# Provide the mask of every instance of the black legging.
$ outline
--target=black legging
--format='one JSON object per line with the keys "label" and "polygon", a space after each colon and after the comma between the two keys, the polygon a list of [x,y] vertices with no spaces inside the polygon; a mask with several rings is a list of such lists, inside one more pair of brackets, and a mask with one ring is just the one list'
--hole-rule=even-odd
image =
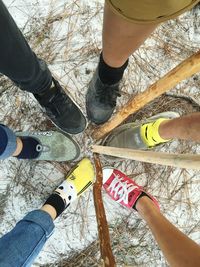
{"label": "black legging", "polygon": [[49,87],[52,81],[52,77],[50,72],[45,62],[37,58],[36,56],[29,46],[7,9],[1,0],[0,1],[0,72],[8,77],[18,86],[23,90],[28,91],[32,93],[40,93],[44,91]]}

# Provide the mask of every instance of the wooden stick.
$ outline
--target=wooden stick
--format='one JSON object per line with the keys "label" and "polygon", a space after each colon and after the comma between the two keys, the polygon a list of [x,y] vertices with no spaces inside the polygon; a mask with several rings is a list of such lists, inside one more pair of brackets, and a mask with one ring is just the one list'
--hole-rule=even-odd
{"label": "wooden stick", "polygon": [[186,154],[172,154],[161,152],[145,151],[129,149],[122,148],[110,147],[94,145],[91,150],[96,153],[108,155],[122,158],[151,163],[155,164],[159,164],[167,166],[171,166],[176,167],[190,169],[200,170],[200,155]]}
{"label": "wooden stick", "polygon": [[116,265],[115,259],[113,255],[110,243],[110,238],[108,226],[106,218],[104,206],[103,204],[101,191],[102,189],[102,181],[103,177],[101,163],[98,155],[94,153],[94,159],[96,170],[96,181],[93,188],[94,203],[95,207],[97,221],[99,237],[100,241],[100,247],[101,255],[103,262],[103,266],[108,267],[115,267]]}
{"label": "wooden stick", "polygon": [[188,78],[198,72],[200,72],[200,51],[189,58],[185,60],[176,67],[169,72],[163,77],[152,85],[145,91],[139,94],[133,98],[115,114],[113,118],[109,121],[100,127],[96,128],[92,135],[94,139],[98,140],[108,133],[120,124],[130,115],[137,111],[145,105],[159,96],[165,92],[171,89],[175,86],[181,81]]}

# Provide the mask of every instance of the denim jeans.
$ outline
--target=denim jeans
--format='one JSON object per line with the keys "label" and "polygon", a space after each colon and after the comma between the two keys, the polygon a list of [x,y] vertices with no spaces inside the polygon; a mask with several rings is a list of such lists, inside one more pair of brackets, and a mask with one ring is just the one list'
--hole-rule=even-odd
{"label": "denim jeans", "polygon": [[2,1],[0,0],[0,59],[0,73],[4,74],[9,78],[18,86],[23,90],[33,93],[41,93],[50,87],[52,82],[52,78],[51,74],[44,61],[38,59],[30,47],[11,16]]}
{"label": "denim jeans", "polygon": [[[0,73],[4,74],[23,90],[33,93],[42,93],[49,88],[52,82],[52,76],[45,62],[38,58],[31,49],[2,1],[0,0],[0,35],[1,39],[0,44]],[[0,267],[18,267],[30,266],[42,248],[46,241],[53,232],[54,226],[52,219],[46,212],[39,210],[31,212],[22,220],[7,234],[0,238]],[[3,125],[0,125],[0,159],[3,159],[13,154],[16,149],[16,135],[7,127]]]}
{"label": "denim jeans", "polygon": [[2,124],[0,124],[0,159],[4,159],[7,158],[12,155],[15,151],[17,146],[16,139],[17,138],[14,132],[10,129],[4,125]]}
{"label": "denim jeans", "polygon": [[41,250],[47,240],[53,232],[54,226],[53,221],[49,214],[41,210],[35,210],[26,215],[22,220],[18,222],[14,228],[11,231],[0,238],[0,267],[29,267],[33,262]]}

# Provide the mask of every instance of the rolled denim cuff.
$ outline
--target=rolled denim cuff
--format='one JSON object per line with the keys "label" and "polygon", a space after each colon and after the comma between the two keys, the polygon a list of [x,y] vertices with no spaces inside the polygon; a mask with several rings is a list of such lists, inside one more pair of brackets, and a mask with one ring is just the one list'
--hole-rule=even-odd
{"label": "rolled denim cuff", "polygon": [[13,155],[13,154],[16,150],[17,146],[17,142],[16,140],[17,138],[14,132],[6,126],[2,124],[0,124],[0,130],[5,132],[6,136],[7,136],[6,140],[0,140],[0,142],[4,143],[5,142],[6,142],[4,151],[0,154],[0,160],[3,159],[5,159]]}
{"label": "rolled denim cuff", "polygon": [[46,212],[42,210],[34,210],[27,214],[22,220],[23,221],[27,221],[32,222],[38,225],[44,230],[46,238],[48,238],[52,235],[54,228],[54,224],[52,219],[50,215]]}

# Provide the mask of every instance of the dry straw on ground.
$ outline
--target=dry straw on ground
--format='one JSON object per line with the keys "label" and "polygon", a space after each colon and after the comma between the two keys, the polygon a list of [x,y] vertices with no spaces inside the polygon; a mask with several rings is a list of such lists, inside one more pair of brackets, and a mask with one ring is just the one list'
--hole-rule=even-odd
{"label": "dry straw on ground", "polygon": [[[66,88],[85,112],[85,95],[88,83],[96,66],[101,45],[102,2],[88,3],[84,1],[68,1],[64,4],[57,1],[51,1],[49,5],[47,15],[42,14],[39,3],[36,2],[35,7],[25,6],[25,10],[33,9],[22,29],[35,52],[44,59],[56,75],[66,84]],[[199,45],[193,32],[198,31],[200,27],[198,17],[200,10],[197,6],[197,8],[174,21],[168,22],[159,27],[151,37],[130,59],[130,63],[123,82],[122,93],[118,106],[122,105],[136,92],[144,90],[151,83],[156,80],[181,61],[197,51]],[[200,186],[198,178],[200,173],[141,163],[127,161],[111,163],[112,166],[118,167],[139,183],[141,183],[159,199],[164,214],[184,232],[197,240],[195,233],[199,233],[199,196],[195,193]],[[12,159],[1,162],[0,175],[1,235],[9,229],[28,211],[41,205],[50,192],[62,181],[63,177],[74,163],[36,162],[19,161]],[[89,219],[86,211],[90,204],[91,194],[81,198],[72,211],[63,215],[57,225],[56,240],[49,240],[49,244],[33,266],[48,267],[52,266],[67,267],[94,267],[100,265],[98,241],[90,230],[90,222],[95,220],[94,212]],[[158,267],[167,266],[161,252],[156,245],[145,223],[135,214],[126,212],[123,216],[118,216],[115,221],[110,220],[110,230],[113,250],[118,265]],[[40,110],[35,100],[28,94],[19,90],[5,77],[0,78],[0,111],[1,120],[15,130],[37,130],[56,129],[49,121]],[[200,83],[199,75],[196,75],[169,92],[173,95],[164,95],[131,116],[128,120],[139,120],[163,111],[178,111],[181,115],[199,111],[198,98],[200,94],[198,90]],[[58,234],[66,229],[73,231],[77,225],[83,239],[88,240],[83,250],[75,250],[67,238],[69,233],[65,235],[67,251],[61,250],[55,241],[64,238]],[[196,153],[199,148],[195,143],[177,141],[161,147],[156,150],[182,153]],[[82,156],[92,156],[89,148],[93,141],[90,136],[95,126],[90,124],[86,131],[74,138],[82,145]],[[105,207],[108,213],[114,214],[108,199],[105,195]],[[179,98],[176,94],[188,95],[196,99],[197,103],[190,99]],[[111,164],[103,158],[102,164]],[[124,210],[119,208],[120,212],[124,214]],[[93,240],[87,236],[93,236]]]}

